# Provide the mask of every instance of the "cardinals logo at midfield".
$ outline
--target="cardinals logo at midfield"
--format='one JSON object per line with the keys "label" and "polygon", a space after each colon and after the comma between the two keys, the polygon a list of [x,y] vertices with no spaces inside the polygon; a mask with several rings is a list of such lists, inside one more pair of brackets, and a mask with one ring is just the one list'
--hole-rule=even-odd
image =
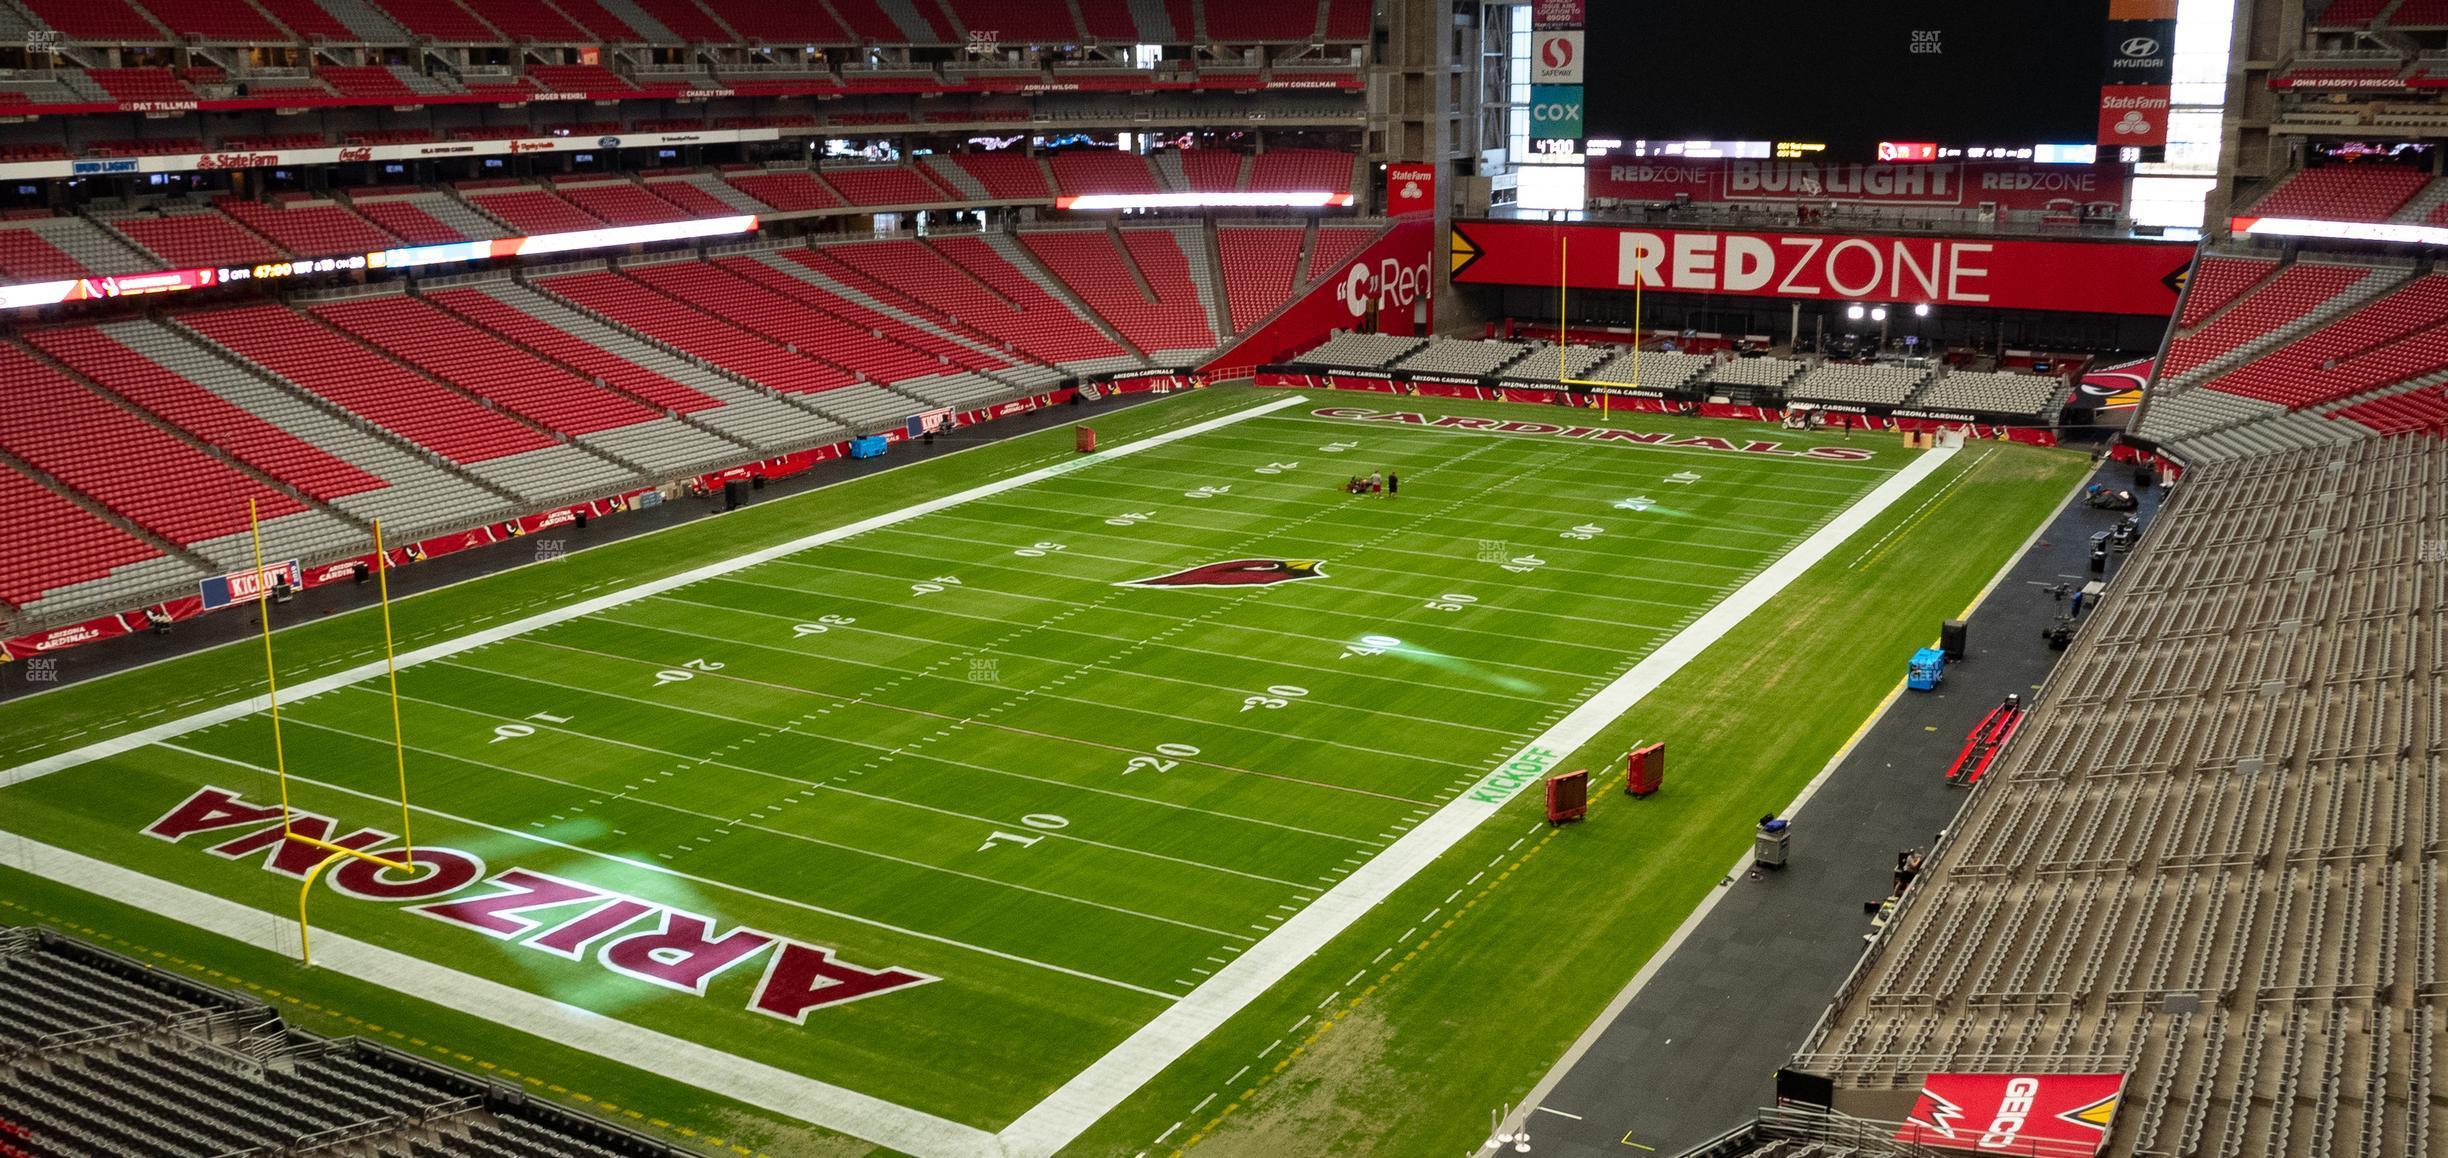
{"label": "cardinals logo at midfield", "polygon": [[1270,559],[1245,559],[1208,564],[1156,577],[1117,583],[1117,586],[1182,587],[1221,587],[1258,586],[1323,577],[1322,561],[1290,561]]}

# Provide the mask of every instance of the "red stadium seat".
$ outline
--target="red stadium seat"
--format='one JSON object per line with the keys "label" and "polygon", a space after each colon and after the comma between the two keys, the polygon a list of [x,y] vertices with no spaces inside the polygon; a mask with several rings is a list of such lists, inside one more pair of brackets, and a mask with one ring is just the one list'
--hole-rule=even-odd
{"label": "red stadium seat", "polygon": [[505,39],[502,33],[455,0],[368,0],[388,14],[412,35],[456,43],[497,43]]}
{"label": "red stadium seat", "polygon": [[320,450],[227,401],[89,326],[35,332],[27,341],[65,365],[194,436],[209,442],[250,466],[322,502],[386,487],[390,484]]}
{"label": "red stadium seat", "polygon": [[14,345],[0,346],[0,448],[172,543],[190,545],[247,530],[249,500],[265,520],[306,510],[298,500],[261,484],[120,407],[103,400]]}
{"label": "red stadium seat", "polygon": [[582,435],[654,420],[658,413],[596,386],[423,301],[403,294],[352,299],[313,306],[312,313],[435,377],[454,384],[549,429],[572,435]]}
{"label": "red stadium seat", "polygon": [[220,210],[299,257],[334,257],[360,254],[392,248],[399,240],[347,208],[334,203],[277,207],[235,199],[220,202]]}
{"label": "red stadium seat", "polygon": [[509,227],[514,234],[531,235],[600,229],[605,223],[550,191],[532,186],[465,193],[466,201]]}
{"label": "red stadium seat", "polygon": [[[1142,351],[1205,349],[1217,344],[1200,294],[1191,283],[1186,260],[1170,230],[1122,230],[1120,247],[1108,230],[1024,232],[1020,240],[1058,278]],[[1156,296],[1151,300],[1140,288],[1141,277]]]}
{"label": "red stadium seat", "polygon": [[137,0],[160,23],[182,37],[209,42],[264,43],[294,40],[289,31],[275,24],[247,0]]}
{"label": "red stadium seat", "polygon": [[291,257],[268,241],[218,213],[190,211],[160,216],[133,216],[111,220],[105,223],[174,267],[198,267],[228,265],[249,265]]}
{"label": "red stadium seat", "polygon": [[811,393],[855,384],[855,377],[835,366],[786,348],[781,342],[734,325],[731,319],[718,317],[619,274],[602,271],[541,279],[537,287],[676,349],[780,392]]}
{"label": "red stadium seat", "polygon": [[0,462],[0,601],[22,609],[46,592],[109,575],[116,568],[160,557],[161,552],[58,494],[12,466]]}
{"label": "red stadium seat", "polygon": [[282,305],[233,307],[182,315],[176,321],[306,390],[453,461],[473,463],[556,445],[553,439],[401,365]]}
{"label": "red stadium seat", "polygon": [[1253,227],[1219,226],[1216,233],[1232,325],[1237,332],[1246,330],[1282,306],[1290,296],[1306,229],[1300,226],[1267,226]]}
{"label": "red stadium seat", "polygon": [[24,0],[25,7],[46,26],[71,39],[96,42],[167,43],[170,39],[161,28],[125,0]]}

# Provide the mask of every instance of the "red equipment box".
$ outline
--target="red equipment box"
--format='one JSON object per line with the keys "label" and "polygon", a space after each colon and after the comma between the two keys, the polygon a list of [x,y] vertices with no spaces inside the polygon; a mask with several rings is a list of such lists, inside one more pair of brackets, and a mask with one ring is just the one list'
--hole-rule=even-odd
{"label": "red equipment box", "polygon": [[1081,453],[1091,453],[1097,449],[1097,440],[1095,431],[1091,427],[1084,425],[1075,427],[1075,439],[1077,451]]}
{"label": "red equipment box", "polygon": [[1665,744],[1661,742],[1647,745],[1633,750],[1627,758],[1626,794],[1637,798],[1651,795],[1661,786],[1665,770]]}
{"label": "red equipment box", "polygon": [[1551,826],[1584,819],[1587,811],[1588,783],[1589,775],[1585,769],[1550,777],[1545,783],[1547,819]]}

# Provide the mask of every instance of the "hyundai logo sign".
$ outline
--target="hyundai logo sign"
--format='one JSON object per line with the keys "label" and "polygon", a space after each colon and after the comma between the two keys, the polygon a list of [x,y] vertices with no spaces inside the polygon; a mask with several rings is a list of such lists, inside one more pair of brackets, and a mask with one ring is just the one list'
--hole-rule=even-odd
{"label": "hyundai logo sign", "polygon": [[2154,57],[2160,54],[2161,45],[2158,40],[2148,37],[2134,37],[2124,41],[2119,48],[2124,57],[2136,59]]}

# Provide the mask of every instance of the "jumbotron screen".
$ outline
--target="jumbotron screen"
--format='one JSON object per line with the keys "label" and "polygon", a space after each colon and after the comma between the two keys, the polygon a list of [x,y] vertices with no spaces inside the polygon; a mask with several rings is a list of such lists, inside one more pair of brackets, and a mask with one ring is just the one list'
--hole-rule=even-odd
{"label": "jumbotron screen", "polygon": [[1825,145],[1829,160],[1873,161],[1880,141],[1926,141],[1957,148],[2088,142],[2095,138],[2109,0],[1749,0],[1733,6],[1675,0],[1595,0],[1587,5],[1587,136],[1612,139],[1804,142]]}

